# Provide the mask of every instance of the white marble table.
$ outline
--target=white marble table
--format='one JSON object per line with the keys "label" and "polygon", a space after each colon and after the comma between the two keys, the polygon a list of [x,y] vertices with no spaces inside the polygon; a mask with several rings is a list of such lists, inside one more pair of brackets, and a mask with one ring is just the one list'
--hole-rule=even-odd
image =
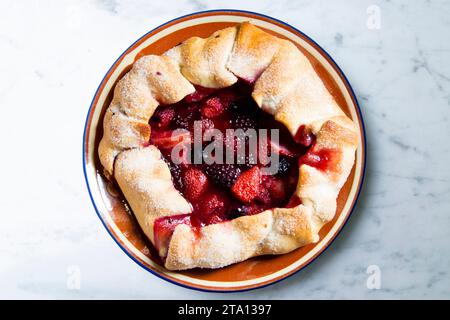
{"label": "white marble table", "polygon": [[[1,1],[0,6],[0,92],[2,148],[0,186],[0,298],[207,298],[302,298],[450,298],[450,151],[449,147],[450,117],[450,4],[445,1],[182,1],[163,0],[147,1],[37,1]],[[192,291],[167,283],[146,272],[128,258],[108,235],[94,212],[86,189],[82,171],[81,149],[84,120],[92,97],[105,72],[127,46],[145,32],[165,21],[190,12],[223,7],[245,9],[264,13],[283,20],[301,29],[322,45],[344,70],[359,98],[367,128],[368,164],[365,188],[356,210],[340,236],[323,255],[303,271],[282,282],[264,289],[237,294],[217,294]],[[381,288],[375,291],[367,287],[367,267],[375,264],[381,272]],[[74,275],[80,275],[80,283],[72,282]]]}

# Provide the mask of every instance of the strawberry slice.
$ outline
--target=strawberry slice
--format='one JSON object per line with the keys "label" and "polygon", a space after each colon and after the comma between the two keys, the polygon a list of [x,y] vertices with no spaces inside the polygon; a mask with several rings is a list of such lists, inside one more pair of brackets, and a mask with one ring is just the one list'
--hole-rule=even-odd
{"label": "strawberry slice", "polygon": [[206,100],[202,106],[200,111],[203,116],[207,118],[213,118],[217,117],[223,113],[225,109],[225,106],[218,97],[211,97]]}
{"label": "strawberry slice", "polygon": [[153,131],[151,134],[150,142],[160,148],[165,149],[169,149],[174,147],[180,143],[187,144],[191,143],[191,136],[189,131],[187,130],[178,129],[173,131],[163,131],[161,132],[157,131]]}
{"label": "strawberry slice", "polygon": [[190,214],[180,214],[182,215],[177,215],[159,218],[155,220],[153,228],[154,234],[155,247],[163,256],[167,255],[167,250],[170,240],[175,229],[177,225],[184,224],[191,225],[190,218]]}
{"label": "strawberry slice", "polygon": [[206,175],[200,170],[195,168],[188,168],[183,174],[184,195],[190,200],[197,200],[205,191],[208,186],[208,179]]}
{"label": "strawberry slice", "polygon": [[242,173],[238,178],[234,184],[231,189],[232,193],[240,200],[247,203],[251,202],[258,194],[259,192],[261,179],[260,174],[260,169],[256,166]]}

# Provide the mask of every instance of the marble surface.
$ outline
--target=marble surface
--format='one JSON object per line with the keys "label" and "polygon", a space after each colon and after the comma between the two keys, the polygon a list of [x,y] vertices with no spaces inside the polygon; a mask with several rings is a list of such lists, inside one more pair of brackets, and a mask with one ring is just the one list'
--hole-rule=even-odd
{"label": "marble surface", "polygon": [[[391,298],[450,298],[450,168],[450,152],[448,140],[450,133],[450,42],[445,39],[450,32],[450,3],[446,1],[204,1],[194,0],[114,1],[4,1],[0,1],[0,102],[3,120],[0,129],[2,140],[0,199],[0,298],[144,298],[214,299],[225,298],[277,299],[356,298],[368,299]],[[187,13],[214,8],[233,8],[257,11],[283,20],[302,30],[322,45],[335,59],[347,75],[359,99],[367,128],[368,164],[365,187],[357,208],[340,236],[323,255],[303,271],[278,284],[251,292],[231,294],[204,293],[181,288],[159,279],[139,267],[124,254],[109,236],[97,218],[87,192],[82,171],[81,148],[85,116],[97,86],[112,63],[139,36],[165,21]],[[367,285],[369,265],[378,270],[381,275],[378,291]]]}

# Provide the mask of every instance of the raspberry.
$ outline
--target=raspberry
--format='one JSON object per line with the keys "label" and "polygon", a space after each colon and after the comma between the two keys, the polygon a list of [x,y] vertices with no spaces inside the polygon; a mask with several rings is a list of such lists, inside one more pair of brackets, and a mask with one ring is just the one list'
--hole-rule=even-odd
{"label": "raspberry", "polygon": [[184,193],[186,197],[190,200],[195,200],[199,198],[203,194],[207,187],[208,181],[207,177],[201,170],[194,168],[190,168],[183,173],[183,177]]}
{"label": "raspberry", "polygon": [[270,182],[268,189],[272,199],[277,203],[281,203],[285,198],[286,196],[286,192],[285,187],[282,181],[278,178],[273,178]]}
{"label": "raspberry", "polygon": [[230,164],[212,164],[208,165],[205,165],[204,170],[205,173],[214,180],[218,184],[230,188],[239,176],[241,172],[239,168],[234,165]]}
{"label": "raspberry", "polygon": [[158,128],[165,128],[170,124],[173,119],[175,115],[175,111],[173,108],[169,107],[170,108],[165,108],[157,110],[155,113],[154,118],[156,120]]}
{"label": "raspberry", "polygon": [[266,186],[264,188],[260,188],[260,191],[256,198],[258,200],[262,203],[269,206],[272,204],[272,199],[269,190]]}
{"label": "raspberry", "polygon": [[194,212],[196,219],[200,220],[200,225],[207,225],[220,222],[225,219],[226,201],[223,195],[216,193],[211,193],[204,197],[203,201],[198,203],[195,211]]}
{"label": "raspberry", "polygon": [[250,202],[258,195],[260,187],[260,169],[256,166],[242,173],[231,188],[232,193],[240,200],[243,202],[248,203]]}
{"label": "raspberry", "polygon": [[282,179],[278,177],[274,176],[263,176],[260,191],[256,197],[260,202],[269,207],[277,206],[278,205],[282,205],[286,197],[286,188],[284,183]]}
{"label": "raspberry", "polygon": [[225,107],[218,97],[213,97],[208,99],[207,99],[202,106],[201,111],[201,113],[204,117],[209,118],[213,118],[217,117],[222,114],[225,109]]}

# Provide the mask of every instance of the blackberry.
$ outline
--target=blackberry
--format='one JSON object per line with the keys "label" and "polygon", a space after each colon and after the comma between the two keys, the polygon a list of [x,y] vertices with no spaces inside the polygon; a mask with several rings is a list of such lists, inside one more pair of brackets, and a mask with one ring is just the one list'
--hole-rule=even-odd
{"label": "blackberry", "polygon": [[192,116],[188,115],[184,115],[178,114],[174,117],[174,122],[177,128],[180,128],[189,130],[191,125]]}
{"label": "blackberry", "polygon": [[249,129],[256,129],[257,125],[256,120],[246,115],[242,114],[237,114],[235,118],[231,120],[231,123],[234,129],[241,129],[245,131]]}
{"label": "blackberry", "polygon": [[192,105],[187,108],[188,109],[183,110],[179,110],[179,113],[176,114],[173,120],[177,128],[181,128],[183,129],[190,130],[193,128],[193,124],[195,120],[199,118],[199,114],[198,105]]}
{"label": "blackberry", "polygon": [[238,105],[236,101],[233,101],[229,103],[228,108],[233,112],[238,113],[242,110],[239,109],[241,109],[239,105]]}
{"label": "blackberry", "polygon": [[280,157],[278,167],[277,174],[280,175],[286,174],[290,169],[291,165],[290,161],[286,158],[284,157]]}
{"label": "blackberry", "polygon": [[258,163],[256,155],[246,152],[247,153],[243,156],[241,156],[237,155],[236,160],[239,166],[245,170],[250,168],[254,166]]}
{"label": "blackberry", "polygon": [[218,184],[225,187],[230,188],[234,183],[240,174],[241,173],[241,169],[234,165],[230,164],[211,164],[209,165],[205,165],[204,170],[205,173]]}
{"label": "blackberry", "polygon": [[227,215],[229,219],[234,219],[242,216],[247,215],[248,211],[249,211],[247,207],[245,205],[233,204],[229,209]]}

